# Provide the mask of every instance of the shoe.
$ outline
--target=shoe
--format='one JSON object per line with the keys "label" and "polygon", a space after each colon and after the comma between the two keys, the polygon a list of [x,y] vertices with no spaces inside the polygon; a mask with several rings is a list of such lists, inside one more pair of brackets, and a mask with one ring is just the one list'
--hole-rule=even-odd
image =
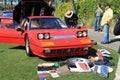
{"label": "shoe", "polygon": [[109,44],[109,42],[106,42],[106,43],[102,41],[101,44]]}
{"label": "shoe", "polygon": [[100,32],[100,29],[97,29],[97,32]]}

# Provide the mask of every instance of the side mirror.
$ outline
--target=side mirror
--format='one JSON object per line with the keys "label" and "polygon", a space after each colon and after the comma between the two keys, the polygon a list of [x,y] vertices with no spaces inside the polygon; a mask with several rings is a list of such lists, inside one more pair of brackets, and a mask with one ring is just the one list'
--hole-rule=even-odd
{"label": "side mirror", "polygon": [[23,33],[24,31],[22,28],[18,28],[15,30],[20,31]]}
{"label": "side mirror", "polygon": [[76,26],[77,29],[80,29],[82,27],[80,26]]}
{"label": "side mirror", "polygon": [[22,29],[20,28],[16,28],[17,31],[22,31]]}

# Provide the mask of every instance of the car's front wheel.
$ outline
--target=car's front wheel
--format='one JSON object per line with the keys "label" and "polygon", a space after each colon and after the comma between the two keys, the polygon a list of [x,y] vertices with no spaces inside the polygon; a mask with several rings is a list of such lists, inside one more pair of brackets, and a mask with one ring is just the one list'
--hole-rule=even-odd
{"label": "car's front wheel", "polygon": [[30,43],[27,35],[25,39],[25,44],[26,52],[27,56],[33,56],[33,54],[30,48]]}

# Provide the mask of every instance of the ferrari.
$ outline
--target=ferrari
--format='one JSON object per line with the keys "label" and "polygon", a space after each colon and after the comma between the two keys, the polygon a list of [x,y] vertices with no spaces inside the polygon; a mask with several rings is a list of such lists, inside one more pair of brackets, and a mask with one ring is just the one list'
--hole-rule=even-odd
{"label": "ferrari", "polygon": [[66,24],[60,19],[54,16],[29,16],[23,20],[22,21],[18,26],[15,23],[11,24],[5,24],[7,25],[1,28],[0,29],[0,42],[25,45],[26,53],[29,57],[30,56],[36,55],[43,58],[63,57],[66,56],[74,56],[87,55],[89,50],[92,46],[93,44],[91,40],[88,35],[88,32],[86,26],[79,26],[70,28],[66,26]]}

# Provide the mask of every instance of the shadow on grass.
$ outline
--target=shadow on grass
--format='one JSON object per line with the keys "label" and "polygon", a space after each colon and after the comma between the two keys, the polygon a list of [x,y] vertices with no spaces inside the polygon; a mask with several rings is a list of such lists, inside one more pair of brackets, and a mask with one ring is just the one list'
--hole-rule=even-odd
{"label": "shadow on grass", "polygon": [[18,45],[20,46],[16,46],[8,49],[18,49],[25,50],[25,46],[24,46]]}
{"label": "shadow on grass", "polygon": [[5,52],[3,51],[4,50],[0,51],[0,53],[1,53]]}

